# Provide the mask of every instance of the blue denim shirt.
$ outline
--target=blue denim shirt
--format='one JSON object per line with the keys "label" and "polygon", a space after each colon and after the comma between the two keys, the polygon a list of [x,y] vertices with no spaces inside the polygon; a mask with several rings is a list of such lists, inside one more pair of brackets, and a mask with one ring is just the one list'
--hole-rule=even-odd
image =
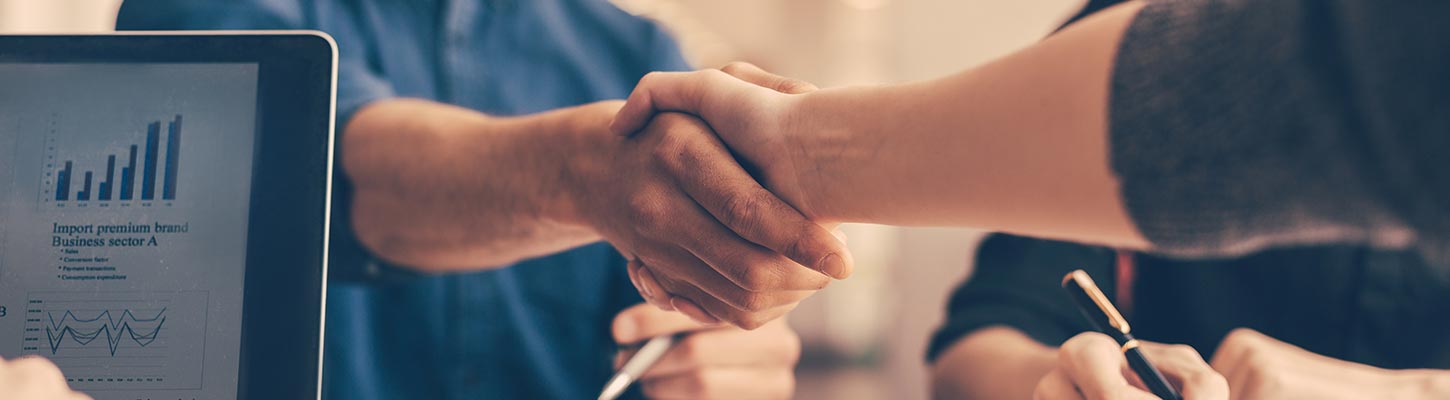
{"label": "blue denim shirt", "polygon": [[[530,398],[572,399],[593,398],[609,376],[615,347],[608,331],[614,314],[639,300],[622,269],[623,261],[608,245],[596,244],[488,272],[424,277],[377,264],[357,243],[346,221],[350,191],[344,179],[337,180],[332,251],[327,317],[324,391],[329,399],[395,399]],[[651,70],[680,70],[688,68],[672,39],[651,23],[622,12],[604,0],[278,0],[127,0],[122,6],[118,29],[319,29],[334,35],[340,50],[338,100],[339,132],[355,110],[372,101],[392,97],[427,98],[498,115],[518,115],[626,96],[640,77]],[[482,174],[512,171],[478,171]]]}

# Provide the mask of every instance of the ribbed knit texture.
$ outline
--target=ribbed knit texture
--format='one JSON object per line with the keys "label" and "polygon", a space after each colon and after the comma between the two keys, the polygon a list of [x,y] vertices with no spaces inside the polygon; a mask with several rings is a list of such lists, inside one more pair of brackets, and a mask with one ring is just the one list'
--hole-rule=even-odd
{"label": "ribbed knit texture", "polygon": [[1141,231],[1160,251],[1189,256],[1242,254],[1261,247],[1318,242],[1351,242],[1391,248],[1413,246],[1433,261],[1450,261],[1450,136],[1450,22],[1450,1],[1185,0],[1150,2],[1130,26],[1120,48],[1113,77],[1110,116],[1112,164],[1120,179],[1127,209]]}

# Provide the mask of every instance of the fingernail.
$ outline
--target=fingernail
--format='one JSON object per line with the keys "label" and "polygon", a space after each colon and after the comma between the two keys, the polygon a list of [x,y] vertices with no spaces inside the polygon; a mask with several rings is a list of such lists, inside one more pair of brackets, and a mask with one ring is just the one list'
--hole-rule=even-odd
{"label": "fingernail", "polygon": [[832,253],[821,259],[817,266],[817,270],[822,272],[836,279],[844,279],[849,276],[848,265],[842,257],[836,253]]}
{"label": "fingernail", "polygon": [[646,291],[640,283],[636,276],[637,272],[634,268],[627,268],[627,275],[632,284],[639,292],[643,293]]}
{"label": "fingernail", "polygon": [[641,267],[637,271],[640,282],[637,283],[637,287],[639,287],[643,295],[647,298],[654,298],[655,295],[650,284],[645,284],[646,279],[644,275],[649,273],[650,275],[647,280],[654,283],[655,281],[651,273],[646,269]]}
{"label": "fingernail", "polygon": [[614,119],[612,119],[608,127],[609,130],[614,134],[623,136],[628,134],[624,130],[617,115]]}
{"label": "fingernail", "polygon": [[711,316],[701,308],[688,299],[677,297],[673,297],[670,302],[674,308],[687,316],[696,322],[702,325],[709,325],[719,323],[719,320]]}

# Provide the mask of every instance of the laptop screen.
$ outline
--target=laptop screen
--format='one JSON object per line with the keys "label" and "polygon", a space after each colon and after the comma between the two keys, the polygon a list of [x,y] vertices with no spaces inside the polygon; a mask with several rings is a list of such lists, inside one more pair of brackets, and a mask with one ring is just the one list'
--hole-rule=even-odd
{"label": "laptop screen", "polygon": [[250,199],[257,127],[258,63],[0,63],[0,168],[0,357],[40,355],[58,364],[72,388],[102,399],[209,399],[237,396]]}

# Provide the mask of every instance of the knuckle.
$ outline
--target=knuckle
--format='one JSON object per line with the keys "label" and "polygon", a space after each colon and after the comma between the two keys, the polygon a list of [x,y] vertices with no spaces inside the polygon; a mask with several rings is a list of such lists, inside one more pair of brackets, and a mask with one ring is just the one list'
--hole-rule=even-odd
{"label": "knuckle", "polygon": [[733,78],[731,75],[721,70],[709,69],[705,69],[694,72],[703,76],[707,79],[713,79],[711,80],[726,78]]}
{"label": "knuckle", "polygon": [[747,331],[753,331],[763,326],[767,322],[769,321],[769,318],[763,316],[758,313],[751,313],[741,317],[739,322],[736,325],[740,328]]}
{"label": "knuckle", "polygon": [[1209,368],[1201,368],[1187,374],[1186,379],[1194,384],[1205,387],[1227,387],[1227,379],[1221,374],[1216,372]]}
{"label": "knuckle", "polygon": [[1223,341],[1225,346],[1232,345],[1240,346],[1256,337],[1253,330],[1241,327],[1234,329],[1228,333]]}
{"label": "knuckle", "polygon": [[650,158],[659,163],[669,167],[676,167],[681,166],[687,145],[687,138],[671,129],[662,129],[659,135],[658,141],[649,151]]}
{"label": "knuckle", "polygon": [[1065,342],[1059,349],[1059,353],[1064,356],[1069,357],[1091,346],[1095,343],[1099,342],[1098,337],[1099,333],[1093,332],[1085,332],[1074,336]]}
{"label": "knuckle", "polygon": [[678,351],[681,357],[688,360],[692,363],[697,360],[702,356],[702,347],[704,347],[700,342],[696,336],[687,336],[678,346]]}
{"label": "knuckle", "polygon": [[1274,357],[1269,356],[1260,351],[1257,351],[1253,349],[1244,349],[1241,354],[1241,358],[1245,366],[1257,371],[1274,360]]}
{"label": "knuckle", "polygon": [[812,84],[798,79],[788,78],[784,78],[779,85],[780,91],[786,93],[800,93],[814,90],[817,88]]}
{"label": "knuckle", "polygon": [[659,196],[646,192],[637,192],[628,199],[628,214],[630,221],[637,229],[645,231],[654,231],[665,225],[666,211],[659,200]]}
{"label": "knuckle", "polygon": [[811,248],[811,235],[807,234],[811,230],[810,222],[802,222],[792,233],[792,239],[781,249],[782,253],[793,258],[803,258],[808,257],[807,250]]}
{"label": "knuckle", "polygon": [[782,278],[779,265],[763,264],[761,265],[746,265],[743,269],[740,278],[741,287],[746,290],[752,292],[761,292],[776,289]]}
{"label": "knuckle", "polygon": [[649,72],[642,76],[639,82],[639,86],[648,86],[654,82],[660,79],[663,73],[658,71]]}
{"label": "knuckle", "polygon": [[769,295],[757,292],[747,292],[740,294],[736,305],[744,311],[755,313],[769,309],[774,305],[770,304],[772,300]]}
{"label": "knuckle", "polygon": [[737,232],[752,232],[756,226],[760,207],[766,202],[758,191],[734,191],[724,199],[721,219],[724,224]]}
{"label": "knuckle", "polygon": [[749,64],[741,61],[733,61],[721,67],[720,70],[728,74],[734,75],[748,68]]}
{"label": "knuckle", "polygon": [[1169,351],[1178,356],[1190,359],[1197,359],[1201,358],[1200,354],[1194,347],[1184,344],[1174,344],[1169,347]]}
{"label": "knuckle", "polygon": [[689,392],[693,393],[695,398],[709,398],[716,385],[710,374],[707,370],[700,369],[690,372],[687,376],[686,382]]}

